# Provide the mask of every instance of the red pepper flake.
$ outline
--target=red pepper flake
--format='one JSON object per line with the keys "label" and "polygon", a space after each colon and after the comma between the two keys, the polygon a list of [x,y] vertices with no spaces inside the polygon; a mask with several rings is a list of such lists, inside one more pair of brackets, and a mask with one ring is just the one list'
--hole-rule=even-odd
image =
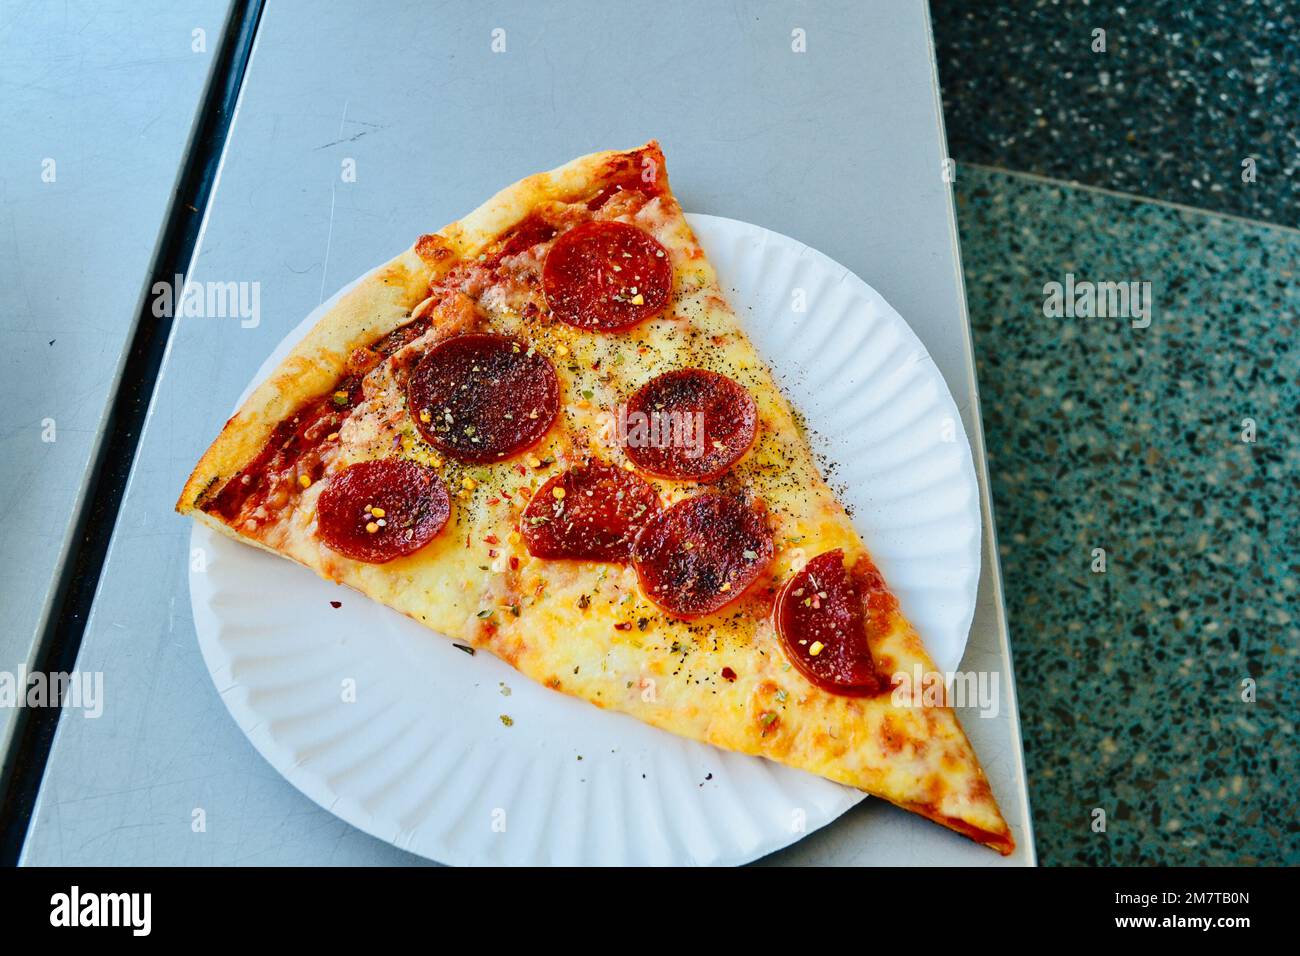
{"label": "red pepper flake", "polygon": [[517,570],[519,566],[519,559],[515,556],[511,556],[509,559],[509,563],[512,570]]}
{"label": "red pepper flake", "polygon": [[500,503],[501,499],[495,496],[487,499],[487,504],[490,506],[494,506]]}
{"label": "red pepper flake", "polygon": [[631,626],[630,622],[619,622],[614,625],[614,630],[625,631],[630,630]]}
{"label": "red pepper flake", "polygon": [[733,683],[737,678],[736,672],[728,666],[723,668],[720,675],[726,680]]}
{"label": "red pepper flake", "polygon": [[494,534],[489,534],[484,537],[484,542],[491,545],[495,545],[499,544],[499,538]]}

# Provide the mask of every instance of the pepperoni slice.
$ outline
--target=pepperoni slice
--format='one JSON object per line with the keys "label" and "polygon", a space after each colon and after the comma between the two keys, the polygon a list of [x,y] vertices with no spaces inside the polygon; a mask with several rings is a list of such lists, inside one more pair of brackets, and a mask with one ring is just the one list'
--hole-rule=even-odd
{"label": "pepperoni slice", "polygon": [[737,598],[753,583],[772,558],[773,544],[765,513],[731,496],[709,493],[680,501],[651,520],[634,541],[632,557],[642,589],[652,601],[669,613],[686,619],[714,612]]}
{"label": "pepperoni slice", "polygon": [[431,348],[413,369],[407,388],[408,408],[420,433],[428,442],[459,461],[471,463],[492,462],[527,449],[542,438],[559,411],[559,383],[551,361],[512,338],[493,334],[473,333],[450,337]]}
{"label": "pepperoni slice", "polygon": [[725,375],[695,367],[663,373],[641,387],[628,402],[626,428],[620,430],[627,455],[637,466],[658,477],[709,482],[721,476],[750,448],[756,433],[757,411],[755,402],[746,389]]}
{"label": "pepperoni slice", "polygon": [[606,332],[627,329],[663,311],[667,304],[672,287],[672,269],[667,252],[655,238],[640,228],[615,221],[590,221],[561,234],[547,254],[543,269],[543,291],[552,313],[562,321],[584,330]]}
{"label": "pepperoni slice", "polygon": [[863,596],[858,580],[845,569],[842,550],[836,549],[821,554],[811,560],[785,584],[777,598],[774,613],[775,623],[788,657],[811,682],[831,692],[848,696],[870,696],[887,689],[888,685],[877,672],[866,638]]}
{"label": "pepperoni slice", "polygon": [[355,560],[378,564],[411,554],[428,544],[446,524],[450,513],[450,499],[444,484],[433,470],[416,462],[393,457],[354,464],[335,474],[320,495],[317,503],[318,533],[330,549]]}
{"label": "pepperoni slice", "polygon": [[630,556],[633,541],[640,530],[660,509],[659,498],[652,486],[634,474],[606,463],[592,462],[554,476],[539,489],[523,513],[522,534],[529,553],[540,558],[565,558],[600,561],[626,561]]}

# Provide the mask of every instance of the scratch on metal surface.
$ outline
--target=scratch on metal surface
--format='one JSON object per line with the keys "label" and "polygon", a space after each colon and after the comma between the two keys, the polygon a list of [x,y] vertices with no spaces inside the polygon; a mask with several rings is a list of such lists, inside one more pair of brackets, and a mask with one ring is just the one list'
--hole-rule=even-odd
{"label": "scratch on metal surface", "polygon": [[[336,194],[337,182],[331,182],[331,202],[325,254],[322,266],[322,277],[318,301],[318,305],[323,302],[328,272],[328,265],[332,243],[332,234],[335,214]],[[347,119],[347,113],[350,103],[350,99],[345,102],[340,122],[338,135],[341,139]]]}
{"label": "scratch on metal surface", "polygon": [[322,277],[318,300],[318,305],[323,302],[326,283],[332,238],[332,234],[335,212],[336,186],[331,184],[331,202],[327,240],[327,244],[322,265]]}
{"label": "scratch on metal surface", "polygon": [[344,143],[354,142],[368,135],[372,132],[388,128],[387,125],[371,124],[363,124],[373,127],[370,129],[362,130],[350,136],[339,138],[317,147],[313,147],[313,151],[318,151],[326,149],[330,147]]}

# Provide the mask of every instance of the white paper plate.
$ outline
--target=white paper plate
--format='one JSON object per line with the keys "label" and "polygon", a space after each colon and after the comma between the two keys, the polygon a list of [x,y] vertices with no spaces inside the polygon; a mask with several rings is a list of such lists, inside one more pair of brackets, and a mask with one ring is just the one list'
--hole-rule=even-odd
{"label": "white paper plate", "polygon": [[[196,526],[192,544],[206,553],[206,570],[189,575],[199,645],[221,697],[253,745],[287,779],[318,804],[370,834],[431,859],[454,864],[737,864],[757,859],[828,823],[864,797],[860,792],[765,761],[690,742],[533,684],[485,652],[470,657],[419,625],[299,567]],[[874,290],[831,259],[790,238],[735,220],[695,215],[689,217],[741,322],[812,429],[814,447],[879,565],[942,670],[958,666],[972,618],[979,572],[981,527],[976,479],[960,417],[941,376],[906,323]],[[259,382],[333,301],[324,304],[287,337],[257,375]],[[344,702],[344,686],[355,686],[355,702]]]}

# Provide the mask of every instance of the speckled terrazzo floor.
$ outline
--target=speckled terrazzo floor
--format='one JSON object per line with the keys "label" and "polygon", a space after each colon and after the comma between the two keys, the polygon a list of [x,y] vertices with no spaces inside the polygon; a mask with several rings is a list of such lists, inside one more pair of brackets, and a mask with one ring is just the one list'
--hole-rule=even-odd
{"label": "speckled terrazzo floor", "polygon": [[[1293,0],[1143,0],[932,0],[931,5],[950,154],[964,161],[1041,174],[1294,226],[1300,225],[1300,8]],[[1255,158],[1256,181],[1242,182],[1242,160]],[[1106,52],[1094,52],[1094,30],[1105,30]]]}
{"label": "speckled terrazzo floor", "polygon": [[[1295,742],[1300,656],[1300,233],[967,166],[957,181],[958,220],[978,368],[1038,850],[1042,864],[1205,864],[1300,863],[1300,751]],[[1127,319],[1044,318],[1044,284],[1070,273],[1080,280],[1151,280],[1155,306],[1149,329],[1134,329]],[[1106,833],[1089,828],[1095,807],[1107,811]],[[1242,441],[1244,418],[1257,422],[1257,442]],[[1106,573],[1093,573],[1094,548],[1106,550]],[[1245,678],[1255,681],[1257,701],[1241,700]]]}

